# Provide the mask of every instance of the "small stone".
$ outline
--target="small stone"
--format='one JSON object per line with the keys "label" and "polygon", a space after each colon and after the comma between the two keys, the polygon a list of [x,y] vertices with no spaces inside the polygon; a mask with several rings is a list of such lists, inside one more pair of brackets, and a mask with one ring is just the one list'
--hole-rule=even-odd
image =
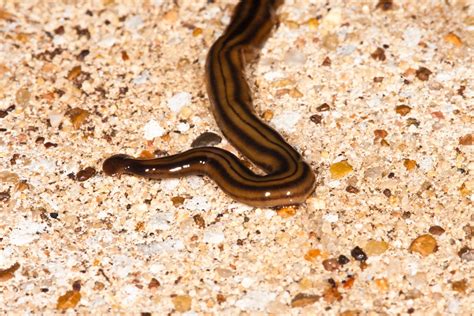
{"label": "small stone", "polygon": [[192,98],[191,94],[187,92],[180,92],[178,93],[177,93],[167,100],[167,103],[169,107],[172,112],[179,113],[183,107],[184,107],[190,103]]}
{"label": "small stone", "polygon": [[467,240],[468,239],[472,239],[474,236],[474,226],[469,225],[471,224],[465,224],[467,225],[463,226],[463,231],[465,232]]}
{"label": "small stone", "polygon": [[216,299],[219,304],[221,304],[225,302],[226,301],[226,297],[225,296],[221,294],[217,294]]}
{"label": "small stone", "polygon": [[364,249],[367,254],[367,255],[372,256],[380,255],[386,251],[389,247],[389,245],[386,241],[369,240],[364,247]]}
{"label": "small stone", "polygon": [[468,287],[466,278],[461,280],[452,282],[451,285],[453,290],[462,294],[465,294]]}
{"label": "small stone", "polygon": [[173,206],[177,207],[183,204],[185,200],[185,198],[180,196],[174,196],[176,197],[172,197],[171,200],[173,204]]}
{"label": "small stone", "polygon": [[309,27],[312,30],[316,30],[318,28],[319,24],[319,20],[316,18],[310,18],[306,23]]}
{"label": "small stone", "polygon": [[325,103],[323,103],[323,104],[317,107],[317,111],[319,112],[323,112],[331,110],[330,109],[330,108],[329,104]]}
{"label": "small stone", "polygon": [[206,225],[205,222],[204,218],[200,215],[198,214],[193,216],[193,219],[196,225],[200,228],[205,228]]}
{"label": "small stone", "polygon": [[359,189],[351,185],[348,185],[346,188],[346,192],[350,193],[355,194],[359,193],[360,191]]}
{"label": "small stone", "polygon": [[63,295],[58,298],[56,308],[62,310],[63,310],[76,307],[81,298],[81,296],[80,292],[72,290],[68,291]]}
{"label": "small stone", "polygon": [[191,143],[191,147],[194,148],[198,147],[213,146],[217,145],[222,142],[222,137],[215,133],[211,132],[205,132],[199,136]]}
{"label": "small stone", "polygon": [[436,226],[431,226],[429,229],[429,233],[433,235],[438,235],[436,236],[442,235],[445,231],[442,227],[435,225]]}
{"label": "small stone", "polygon": [[304,255],[304,259],[311,262],[315,262],[317,258],[321,256],[321,251],[318,249],[311,249]]}
{"label": "small stone", "polygon": [[375,279],[374,281],[377,287],[380,291],[385,292],[389,290],[389,283],[387,279],[385,278],[381,278],[379,279]]}
{"label": "small stone", "polygon": [[412,108],[407,105],[400,105],[395,108],[396,113],[402,116],[406,116],[411,110],[411,109]]}
{"label": "small stone", "polygon": [[161,286],[160,282],[155,278],[152,278],[149,283],[148,285],[148,289],[152,290],[157,288]]}
{"label": "small stone", "polygon": [[311,116],[310,117],[311,122],[315,123],[316,124],[320,124],[322,120],[322,116],[320,115],[315,114]]}
{"label": "small stone", "polygon": [[351,250],[351,255],[354,259],[358,261],[365,262],[368,258],[366,254],[360,247],[357,246]]}
{"label": "small stone", "polygon": [[147,122],[143,128],[144,136],[145,139],[150,141],[157,137],[162,137],[165,133],[165,131],[157,121],[153,119],[152,119]]}
{"label": "small stone", "polygon": [[371,57],[376,60],[385,61],[386,59],[385,50],[383,48],[379,47],[371,54]]}
{"label": "small stone", "polygon": [[333,33],[328,33],[330,34],[325,35],[322,40],[322,46],[327,49],[331,51],[332,51],[336,50],[339,44],[339,41],[337,35]]}
{"label": "small stone", "polygon": [[384,78],[385,77],[374,77],[373,80],[374,83],[379,83],[383,82]]}
{"label": "small stone", "polygon": [[350,259],[344,255],[339,255],[338,259],[338,263],[341,265],[344,265],[350,262]]}
{"label": "small stone", "polygon": [[6,269],[0,269],[0,282],[4,282],[9,280],[13,278],[14,277],[14,273],[20,268],[20,264],[18,263],[13,264],[13,265]]}
{"label": "small stone", "polygon": [[353,169],[351,165],[345,160],[340,162],[335,163],[330,166],[330,170],[331,178],[335,180],[341,179],[353,171]]}
{"label": "small stone", "polygon": [[79,171],[76,176],[76,180],[82,182],[87,180],[94,176],[96,173],[96,172],[95,168],[91,167],[88,167],[84,169]]}
{"label": "small stone", "polygon": [[14,105],[9,106],[8,108],[4,110],[0,110],[0,118],[4,118],[5,117],[12,111],[17,107]]}
{"label": "small stone", "polygon": [[291,307],[293,308],[304,307],[313,304],[319,300],[321,296],[317,295],[314,295],[302,293],[298,293],[292,300],[291,303]]}
{"label": "small stone", "polygon": [[391,193],[390,189],[385,189],[384,188],[383,193],[386,197],[390,198],[392,194]]}
{"label": "small stone", "polygon": [[467,134],[465,135],[460,137],[459,140],[459,145],[466,146],[472,146],[474,142],[473,140],[474,140],[473,134]]}
{"label": "small stone", "polygon": [[420,67],[417,71],[416,69],[416,76],[419,80],[423,81],[427,81],[432,73],[428,68],[424,67]]}
{"label": "small stone", "polygon": [[26,87],[22,87],[16,92],[15,99],[18,105],[23,106],[24,106],[28,105],[31,95],[30,91]]}
{"label": "small stone", "polygon": [[382,9],[380,10],[386,11],[391,10],[393,7],[393,0],[379,0],[379,1],[376,6],[377,9]]}
{"label": "small stone", "polygon": [[263,112],[262,116],[263,120],[267,122],[271,121],[271,119],[272,119],[274,115],[273,111],[269,110],[267,110]]}
{"label": "small stone", "polygon": [[198,27],[194,29],[192,33],[193,36],[196,37],[202,34],[203,33],[203,29],[202,28],[198,28]]}
{"label": "small stone", "polygon": [[437,244],[436,239],[429,234],[425,234],[418,237],[414,240],[412,242],[410,246],[409,247],[409,251],[413,253],[414,252],[416,252],[420,254],[424,257],[425,257],[437,251]]}
{"label": "small stone", "polygon": [[444,36],[444,40],[449,43],[452,44],[457,47],[461,47],[463,44],[463,43],[460,37],[454,33],[452,32],[451,32]]}
{"label": "small stone", "polygon": [[413,118],[408,118],[406,122],[407,123],[407,127],[411,127],[409,126],[414,125],[415,127],[419,127],[420,123],[417,119]]}
{"label": "small stone", "polygon": [[69,81],[73,81],[78,78],[81,74],[81,67],[80,65],[72,68],[69,72],[67,76],[67,78]]}
{"label": "small stone", "polygon": [[4,192],[0,192],[0,202],[4,202],[5,203],[9,201],[11,196],[9,195],[11,194],[7,191],[2,191]]}
{"label": "small stone", "polygon": [[374,129],[374,134],[376,138],[381,138],[383,139],[387,137],[388,136],[388,132],[385,130],[380,129],[376,129],[375,131]]}
{"label": "small stone", "polygon": [[415,160],[406,159],[405,158],[403,163],[405,167],[408,171],[410,171],[416,168],[417,166],[417,164]]}
{"label": "small stone", "polygon": [[332,63],[330,58],[327,56],[323,61],[322,66],[331,66]]}
{"label": "small stone", "polygon": [[293,207],[284,207],[277,210],[277,215],[284,219],[294,216],[296,213],[296,209]]}
{"label": "small stone", "polygon": [[342,296],[340,292],[338,291],[337,287],[329,287],[324,291],[323,296],[324,300],[329,304],[331,304],[337,301],[341,301],[342,300]]}
{"label": "small stone", "polygon": [[324,268],[328,271],[334,271],[338,269],[339,269],[340,266],[338,260],[335,258],[330,258],[332,259],[327,259],[322,262]]}
{"label": "small stone", "polygon": [[470,261],[474,261],[474,250],[468,247],[469,246],[464,246],[459,250],[458,254],[461,259],[461,260]]}
{"label": "small stone", "polygon": [[80,108],[76,107],[67,111],[66,114],[69,117],[72,124],[75,129],[79,129],[81,126],[86,120],[90,114],[89,112]]}
{"label": "small stone", "polygon": [[192,302],[192,298],[188,295],[178,295],[174,297],[173,296],[172,300],[174,307],[174,309],[178,312],[183,313],[189,311],[191,308]]}

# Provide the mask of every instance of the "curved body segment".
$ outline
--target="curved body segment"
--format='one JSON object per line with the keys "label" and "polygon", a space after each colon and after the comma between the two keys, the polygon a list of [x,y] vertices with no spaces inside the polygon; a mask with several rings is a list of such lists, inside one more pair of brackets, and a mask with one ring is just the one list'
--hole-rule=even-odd
{"label": "curved body segment", "polygon": [[267,173],[265,176],[256,174],[247,167],[233,154],[220,148],[210,147],[195,148],[172,156],[149,159],[138,159],[123,155],[115,155],[105,160],[102,168],[107,175],[128,174],[157,179],[195,175],[206,175],[215,181],[221,189],[234,199],[249,205],[260,207],[269,207],[300,204],[313,192],[315,185],[315,176],[310,166],[304,161],[299,153],[283,139],[281,135],[263,122],[255,115],[249,86],[244,77],[245,53],[254,51],[262,45],[276,23],[275,12],[281,1],[275,0],[243,0],[237,5],[230,23],[223,35],[213,44],[208,53],[206,64],[206,84],[212,110],[217,123],[226,138],[246,157]]}

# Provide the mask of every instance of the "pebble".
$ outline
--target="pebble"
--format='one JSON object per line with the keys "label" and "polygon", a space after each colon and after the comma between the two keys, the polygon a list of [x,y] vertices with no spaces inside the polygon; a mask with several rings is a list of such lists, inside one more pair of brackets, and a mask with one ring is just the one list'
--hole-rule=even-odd
{"label": "pebble", "polygon": [[4,202],[5,203],[9,201],[11,196],[10,195],[9,191],[2,191],[4,192],[0,192],[0,202]]}
{"label": "pebble", "polygon": [[157,288],[161,286],[160,282],[155,278],[152,278],[149,283],[148,285],[148,289],[152,290]]}
{"label": "pebble", "polygon": [[384,241],[370,240],[365,244],[364,249],[368,256],[375,256],[380,255],[386,251],[389,247],[389,244]]}
{"label": "pebble", "polygon": [[293,207],[284,207],[277,210],[277,215],[284,219],[289,218],[295,215],[296,213],[296,209]]}
{"label": "pebble", "polygon": [[344,255],[339,255],[338,259],[337,259],[339,264],[342,265],[344,265],[350,262],[350,259]]}
{"label": "pebble", "polygon": [[464,246],[459,250],[458,254],[461,259],[461,260],[468,261],[474,261],[474,249],[472,249],[466,246]]}
{"label": "pebble", "polygon": [[332,180],[337,180],[342,178],[351,173],[353,170],[352,166],[346,160],[331,164],[329,169],[331,176]]}
{"label": "pebble", "polygon": [[79,302],[81,298],[81,295],[79,291],[71,290],[69,290],[63,295],[59,297],[57,301],[56,308],[60,310],[65,310],[71,308],[75,308],[76,306]]}
{"label": "pebble", "polygon": [[86,167],[88,168],[83,169],[78,172],[76,176],[76,180],[82,182],[87,180],[94,176],[96,173],[96,172],[95,168],[91,167]]}
{"label": "pebble", "polygon": [[261,311],[265,310],[266,306],[272,301],[276,298],[276,294],[272,292],[262,291],[250,291],[240,299],[235,302],[235,306],[244,311]]}
{"label": "pebble", "polygon": [[409,251],[411,252],[415,252],[420,254],[424,257],[429,255],[437,251],[437,243],[435,238],[434,238],[429,234],[425,234],[418,237],[414,240],[412,242],[409,247]]}
{"label": "pebble", "polygon": [[184,208],[191,211],[197,211],[199,210],[204,211],[209,211],[211,206],[207,198],[202,196],[196,196],[194,197],[186,200],[184,204]]}
{"label": "pebble", "polygon": [[215,133],[211,132],[204,132],[195,139],[191,144],[191,148],[210,146],[214,146],[220,144],[222,140],[222,137]]}
{"label": "pebble", "polygon": [[15,274],[16,271],[20,268],[20,264],[18,262],[6,269],[0,269],[0,282],[4,282],[9,280],[13,278]]}
{"label": "pebble", "polygon": [[334,271],[338,269],[339,269],[340,265],[337,259],[335,258],[330,258],[332,259],[327,259],[322,262],[324,269],[328,271]]}
{"label": "pebble", "polygon": [[423,81],[427,81],[432,73],[428,68],[424,67],[419,67],[418,71],[417,69],[416,72],[416,76],[419,80]]}
{"label": "pebble", "polygon": [[357,246],[351,250],[351,255],[354,259],[358,261],[365,262],[368,258],[366,254],[360,247]]}
{"label": "pebble", "polygon": [[198,214],[193,216],[193,219],[196,225],[200,228],[205,228],[206,226],[206,224],[204,218],[200,215]]}
{"label": "pebble", "polygon": [[275,116],[271,121],[279,131],[283,131],[289,133],[294,132],[296,129],[296,125],[298,122],[301,116],[301,114],[297,112],[291,111],[287,111]]}
{"label": "pebble", "polygon": [[206,231],[204,234],[203,238],[203,242],[211,244],[220,244],[225,240],[225,236],[224,233],[216,231]]}
{"label": "pebble", "polygon": [[29,104],[30,98],[31,98],[31,94],[27,87],[22,87],[16,92],[15,99],[18,105],[23,106],[23,107]]}
{"label": "pebble", "polygon": [[429,232],[430,234],[438,236],[443,234],[445,231],[446,230],[441,227],[437,225],[433,226],[432,225],[429,229]]}
{"label": "pebble", "polygon": [[178,93],[177,93],[167,100],[168,107],[169,107],[171,111],[175,113],[179,113],[181,109],[191,103],[191,94],[187,92],[180,92]]}
{"label": "pebble", "polygon": [[463,280],[453,281],[451,284],[453,290],[462,294],[465,294],[468,287],[467,280],[465,279],[461,279]]}
{"label": "pebble", "polygon": [[410,171],[415,169],[417,166],[417,164],[415,160],[405,159],[404,158],[403,165],[405,166],[406,170]]}
{"label": "pebble", "polygon": [[186,312],[190,310],[192,305],[192,298],[188,295],[178,295],[173,297],[172,296],[172,300],[174,308],[177,312],[182,313]]}
{"label": "pebble", "polygon": [[152,119],[147,122],[143,128],[144,136],[145,139],[150,141],[154,139],[156,137],[160,137],[164,135],[165,134],[165,130],[161,127],[159,123],[153,119]]}
{"label": "pebble", "polygon": [[315,295],[302,293],[298,293],[291,301],[291,307],[294,308],[298,308],[303,307],[314,304],[315,302],[319,301],[321,297],[319,295]]}
{"label": "pebble", "polygon": [[76,107],[67,111],[66,114],[69,118],[72,124],[75,129],[79,129],[82,125],[87,119],[90,114],[87,110],[82,109],[78,107]]}

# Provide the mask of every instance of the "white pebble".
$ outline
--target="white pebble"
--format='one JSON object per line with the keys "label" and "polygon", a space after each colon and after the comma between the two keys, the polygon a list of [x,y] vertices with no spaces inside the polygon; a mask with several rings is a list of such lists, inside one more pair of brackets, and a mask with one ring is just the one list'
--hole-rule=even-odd
{"label": "white pebble", "polygon": [[338,214],[327,214],[323,216],[323,219],[328,222],[331,223],[336,223],[338,220],[339,219]]}
{"label": "white pebble", "polygon": [[242,310],[245,311],[251,310],[252,311],[260,310],[261,311],[265,309],[268,303],[272,302],[276,298],[276,294],[271,292],[261,291],[251,291],[244,296],[235,303],[236,306]]}
{"label": "white pebble", "polygon": [[178,186],[180,182],[180,180],[178,179],[165,179],[161,181],[161,184],[162,188],[166,189],[167,191],[171,191],[175,190]]}
{"label": "white pebble", "polygon": [[284,74],[282,72],[278,71],[270,71],[264,74],[264,79],[271,82],[284,77]]}
{"label": "white pebble", "polygon": [[187,132],[190,128],[189,124],[182,122],[178,124],[177,128],[179,132],[183,133]]}
{"label": "white pebble", "polygon": [[189,104],[191,100],[191,94],[187,92],[179,92],[174,95],[170,98],[168,99],[167,103],[171,111],[177,113],[185,106]]}
{"label": "white pebble", "polygon": [[287,132],[291,132],[295,131],[295,127],[301,116],[301,114],[296,112],[292,112],[288,111],[275,116],[272,120],[272,122],[278,130],[281,130]]}
{"label": "white pebble", "polygon": [[199,210],[204,211],[210,210],[210,204],[206,198],[202,196],[196,196],[191,199],[186,200],[184,204],[184,208],[188,210],[195,211]]}
{"label": "white pebble", "polygon": [[136,15],[135,16],[129,17],[125,23],[125,28],[129,30],[130,31],[135,31],[141,29],[143,26],[143,20],[140,16]]}
{"label": "white pebble", "polygon": [[115,37],[111,36],[110,36],[101,40],[98,44],[100,47],[105,48],[110,48],[114,45],[116,41]]}
{"label": "white pebble", "polygon": [[429,157],[424,157],[420,160],[419,161],[419,165],[421,170],[426,171],[427,171],[431,170],[434,162],[433,158],[428,156]]}
{"label": "white pebble", "polygon": [[160,137],[160,136],[164,135],[165,130],[160,126],[158,122],[152,119],[145,124],[144,129],[144,138],[147,140],[152,140],[156,137]]}
{"label": "white pebble", "polygon": [[225,238],[224,234],[222,232],[208,231],[204,233],[203,240],[206,243],[215,244],[219,244],[223,242]]}

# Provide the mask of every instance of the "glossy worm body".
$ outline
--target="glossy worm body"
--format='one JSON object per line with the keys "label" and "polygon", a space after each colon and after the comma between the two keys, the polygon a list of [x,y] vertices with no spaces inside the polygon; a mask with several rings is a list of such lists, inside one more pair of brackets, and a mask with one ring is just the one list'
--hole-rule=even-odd
{"label": "glossy worm body", "polygon": [[245,64],[244,53],[255,51],[262,45],[276,23],[275,12],[281,1],[275,0],[242,0],[236,7],[230,24],[222,35],[211,47],[206,60],[206,81],[208,94],[216,121],[226,138],[245,156],[268,174],[264,175],[256,174],[243,164],[241,160],[228,151],[214,147],[204,147],[192,149],[175,155],[151,159],[138,159],[123,155],[115,155],[104,161],[103,169],[107,175],[128,174],[157,179],[180,177],[190,175],[206,175],[213,179],[223,191],[236,200],[252,206],[267,207],[290,205],[303,203],[315,188],[315,176],[310,166],[304,161],[299,153],[283,139],[281,135],[264,123],[255,115],[250,90],[243,73]]}

